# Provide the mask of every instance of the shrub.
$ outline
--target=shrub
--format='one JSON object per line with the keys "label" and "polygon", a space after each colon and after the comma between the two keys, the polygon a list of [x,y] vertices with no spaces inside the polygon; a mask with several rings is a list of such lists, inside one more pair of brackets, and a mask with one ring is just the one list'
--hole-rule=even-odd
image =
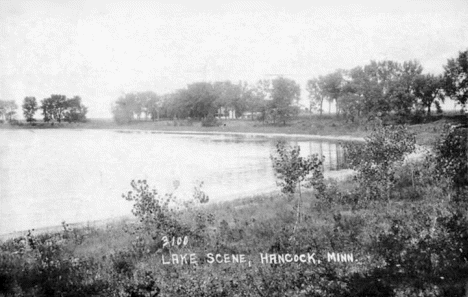
{"label": "shrub", "polygon": [[284,142],[280,141],[276,143],[276,151],[277,155],[271,157],[276,175],[279,180],[278,184],[284,194],[291,195],[298,191],[299,193],[299,200],[297,206],[297,219],[296,224],[301,221],[302,195],[301,186],[308,187],[314,187],[320,194],[324,192],[325,189],[323,171],[323,156],[319,157],[317,154],[311,155],[306,158],[300,157],[300,146],[291,147]]}
{"label": "shrub", "polygon": [[360,185],[363,196],[367,199],[381,199],[385,197],[390,200],[390,193],[395,183],[395,172],[397,167],[401,165],[406,155],[414,151],[415,147],[415,136],[411,133],[403,126],[385,126],[377,125],[374,129],[370,136],[366,137],[364,144],[357,143],[349,144],[345,144],[345,149],[352,168],[358,172],[356,178]]}
{"label": "shrub", "polygon": [[216,118],[213,114],[208,114],[203,120],[202,118],[202,123],[201,121],[203,127],[217,127],[221,125],[222,124],[221,121]]}
{"label": "shrub", "polygon": [[101,295],[110,290],[109,283],[97,273],[99,266],[92,258],[76,258],[67,248],[69,241],[65,240],[61,234],[47,234],[35,236],[30,233],[25,237],[19,238],[6,242],[0,246],[0,296],[41,296],[82,296]]}
{"label": "shrub", "polygon": [[134,201],[132,212],[139,220],[142,224],[142,228],[154,239],[165,235],[174,236],[182,233],[187,230],[180,222],[178,219],[178,213],[176,210],[176,204],[175,197],[171,194],[159,195],[156,189],[150,189],[146,180],[132,180],[131,185],[134,191],[130,191],[126,194],[121,195],[123,198],[129,201]]}
{"label": "shrub", "polygon": [[444,176],[449,178],[454,186],[459,190],[464,187],[468,186],[468,126],[445,126],[444,130],[435,144],[433,157],[436,165],[436,172],[439,177]]}

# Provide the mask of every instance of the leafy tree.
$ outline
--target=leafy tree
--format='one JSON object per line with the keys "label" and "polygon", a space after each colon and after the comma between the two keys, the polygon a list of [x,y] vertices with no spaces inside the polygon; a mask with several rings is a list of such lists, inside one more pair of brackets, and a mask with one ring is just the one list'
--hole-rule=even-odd
{"label": "leafy tree", "polygon": [[2,100],[0,100],[0,116],[1,116],[8,121],[11,121],[16,113],[16,110],[18,107],[15,101],[13,100],[6,101]]}
{"label": "leafy tree", "polygon": [[444,86],[445,94],[460,104],[464,107],[467,101],[468,97],[468,50],[459,53],[458,57],[453,59],[449,59],[444,67],[445,71],[444,76],[445,84]]}
{"label": "leafy tree", "polygon": [[441,176],[450,178],[455,188],[459,190],[464,187],[468,187],[468,126],[446,126],[442,134],[437,141],[434,148],[434,154],[433,158],[436,165],[438,175]]}
{"label": "leafy tree", "polygon": [[[416,82],[423,69],[420,63],[416,61],[406,61],[402,64],[393,62],[388,64],[393,66],[389,69],[388,98],[391,110],[398,114],[406,116],[410,114],[412,108],[416,102],[415,90],[416,86]],[[386,65],[381,65],[385,69]],[[386,90],[384,88],[384,96]]]}
{"label": "leafy tree", "polygon": [[127,97],[128,96],[122,96],[118,98],[118,100],[113,104],[112,109],[113,117],[116,122],[120,124],[130,122],[133,118],[133,113],[132,106]]}
{"label": "leafy tree", "polygon": [[162,104],[161,99],[156,93],[151,91],[148,91],[141,94],[146,98],[145,103],[145,112],[146,116],[150,116],[152,121],[158,120],[160,116],[160,112],[161,106]]}
{"label": "leafy tree", "polygon": [[427,115],[431,115],[431,107],[434,103],[438,111],[441,110],[439,101],[444,101],[444,97],[442,93],[442,89],[443,85],[441,76],[435,76],[431,74],[424,75],[419,75],[415,81],[415,95],[419,100],[420,104],[427,109]]}
{"label": "leafy tree", "polygon": [[294,104],[298,102],[300,98],[300,86],[293,80],[281,77],[273,79],[271,83],[272,87],[271,86],[270,92],[272,100],[269,105],[269,111],[276,123],[276,119],[284,124],[290,119],[298,113],[298,108]]}
{"label": "leafy tree", "polygon": [[38,109],[38,105],[35,97],[25,97],[24,100],[22,107],[24,116],[26,118],[27,122],[31,122],[35,121],[34,116],[35,113]]}
{"label": "leafy tree", "polygon": [[66,96],[64,95],[51,95],[51,97],[43,99],[41,102],[41,108],[43,112],[44,120],[45,122],[49,122],[51,120],[55,120],[60,123],[62,120],[64,116],[64,112],[66,108]]}
{"label": "leafy tree", "polygon": [[86,121],[87,107],[84,106],[81,101],[81,97],[77,96],[74,97],[66,100],[64,104],[65,109],[64,112],[64,120],[70,123],[71,122],[82,122]]}
{"label": "leafy tree", "polygon": [[260,92],[255,86],[248,85],[247,83],[241,83],[240,87],[241,89],[241,93],[242,101],[245,105],[245,110],[251,111],[251,119],[254,120],[254,113],[259,111],[264,116],[260,120],[265,120],[266,110],[266,103],[264,94]]}
{"label": "leafy tree", "polygon": [[271,80],[259,80],[255,86],[252,90],[253,94],[253,103],[256,111],[262,113],[260,118],[264,123],[267,119],[270,106],[271,96]]}
{"label": "leafy tree", "polygon": [[302,196],[301,185],[308,188],[313,187],[321,193],[324,191],[323,160],[323,156],[319,158],[318,154],[310,155],[306,158],[300,156],[300,146],[290,147],[284,142],[280,141],[276,143],[276,155],[271,157],[276,176],[280,181],[277,183],[281,188],[282,192],[288,195],[294,194],[297,190],[299,194],[299,199],[297,209],[297,220],[299,223],[301,219],[301,215],[300,211],[302,203]]}
{"label": "leafy tree", "polygon": [[307,81],[306,89],[309,93],[308,97],[310,101],[310,110],[314,109],[319,111],[320,115],[322,115],[323,111],[323,103],[326,96],[324,92],[322,84],[323,80],[322,76],[317,77],[319,78],[315,78]]}
{"label": "leafy tree", "polygon": [[331,105],[333,101],[337,102],[337,110],[339,110],[338,98],[340,97],[343,80],[342,71],[337,69],[336,71],[327,75],[322,78],[320,82],[322,91],[324,96],[326,97],[329,102],[329,114],[331,111]]}
{"label": "leafy tree", "polygon": [[414,151],[415,147],[415,136],[411,133],[403,126],[377,126],[371,134],[365,138],[364,144],[357,143],[347,144],[345,146],[351,167],[357,171],[356,178],[360,185],[366,199],[381,199],[385,197],[389,200],[391,190],[395,184],[395,175],[396,169],[403,161],[406,155]]}
{"label": "leafy tree", "polygon": [[216,82],[212,85],[214,89],[217,94],[217,98],[216,105],[218,109],[222,107],[226,110],[231,109],[236,111],[236,115],[241,115],[247,108],[247,103],[246,98],[242,92],[248,90],[246,85],[241,83],[237,84],[234,84],[229,81],[224,82]]}
{"label": "leafy tree", "polygon": [[41,101],[41,106],[43,117],[44,122],[48,122],[53,119],[53,116],[54,104],[51,98],[46,98]]}
{"label": "leafy tree", "polygon": [[199,82],[188,85],[186,90],[181,93],[182,101],[187,109],[189,117],[201,119],[211,114],[216,114],[216,103],[218,96],[213,87],[210,83],[203,82]]}
{"label": "leafy tree", "polygon": [[66,96],[64,95],[51,95],[50,99],[54,107],[52,111],[53,118],[58,122],[60,123],[62,120],[64,116],[64,112],[66,108]]}

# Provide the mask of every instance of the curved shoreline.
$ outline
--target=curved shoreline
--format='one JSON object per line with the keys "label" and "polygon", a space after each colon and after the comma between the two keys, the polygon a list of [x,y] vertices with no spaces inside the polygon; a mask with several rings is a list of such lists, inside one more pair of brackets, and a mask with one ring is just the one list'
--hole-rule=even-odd
{"label": "curved shoreline", "polygon": [[[230,135],[234,136],[236,135],[243,136],[266,137],[272,138],[279,137],[288,137],[301,138],[322,140],[326,140],[357,141],[364,141],[364,137],[357,137],[342,135],[344,136],[331,136],[311,134],[303,134],[281,133],[269,133],[249,132],[209,131],[191,131],[189,130],[179,131],[151,130],[141,129],[98,129],[101,130],[107,130],[128,133],[136,132],[139,133],[148,133],[171,134],[177,134],[200,135]],[[75,129],[69,129],[72,130],[77,130]]]}
{"label": "curved shoreline", "polygon": [[[72,223],[67,223],[68,228],[84,228],[88,227],[99,228],[105,227],[111,224],[117,223],[122,221],[133,221],[136,219],[130,214],[121,216],[104,219],[89,221],[76,222]],[[39,234],[52,232],[54,233],[63,231],[63,226],[60,224],[37,228],[34,228],[6,233],[0,234],[0,242],[19,237],[28,235],[29,230],[33,231],[35,235]],[[345,178],[349,176],[354,172],[350,169],[341,169],[343,170],[325,172],[325,179],[333,179],[338,181]],[[263,192],[252,194],[244,195],[231,199],[224,201],[218,201],[213,203],[228,203],[237,200],[246,199],[251,198],[256,196],[280,194],[279,190],[268,190]]]}

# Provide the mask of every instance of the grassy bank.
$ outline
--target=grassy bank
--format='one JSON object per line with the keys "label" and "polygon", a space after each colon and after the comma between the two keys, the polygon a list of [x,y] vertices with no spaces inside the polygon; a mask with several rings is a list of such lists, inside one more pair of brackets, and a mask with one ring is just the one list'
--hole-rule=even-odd
{"label": "grassy bank", "polygon": [[[167,226],[167,233],[156,236],[134,222],[121,222],[110,224],[103,228],[84,228],[17,238],[1,244],[0,295],[15,292],[19,295],[50,296],[302,296],[422,296],[462,296],[466,279],[460,273],[466,272],[467,262],[456,262],[467,253],[457,251],[467,247],[462,241],[467,231],[450,223],[467,223],[465,214],[460,213],[437,187],[425,191],[433,190],[431,195],[413,201],[404,199],[381,203],[369,202],[352,203],[350,197],[336,194],[346,192],[353,184],[345,182],[329,187],[329,193],[336,198],[319,202],[312,193],[305,194],[304,219],[299,225],[295,225],[294,201],[279,195],[261,196],[215,205],[183,213],[179,219],[179,225]],[[171,237],[187,237],[187,244],[172,245]],[[284,256],[290,254],[293,262],[284,262],[272,255]],[[163,236],[169,236],[170,247],[163,247]],[[333,258],[338,254],[349,256],[345,260]],[[240,255],[244,255],[245,262],[238,261]]]}

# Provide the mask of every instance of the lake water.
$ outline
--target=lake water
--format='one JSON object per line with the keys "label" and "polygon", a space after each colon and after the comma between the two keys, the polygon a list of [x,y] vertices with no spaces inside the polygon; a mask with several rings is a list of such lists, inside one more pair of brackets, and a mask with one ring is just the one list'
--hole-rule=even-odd
{"label": "lake water", "polygon": [[[128,133],[123,131],[101,130],[61,130],[0,130],[0,234],[60,224],[63,220],[69,223],[106,219],[130,214],[131,202],[126,201],[120,196],[132,189],[130,183],[132,179],[145,179],[161,193],[172,192],[174,180],[181,184],[174,194],[180,197],[190,197],[194,186],[200,181],[204,182],[203,190],[209,195],[211,201],[219,201],[271,191],[277,189],[269,155],[274,152],[276,139],[271,137],[229,135],[165,134],[146,131]],[[343,152],[336,142],[288,138],[291,143],[300,145],[302,154],[319,153],[325,155],[325,171],[335,171],[343,168]]]}

